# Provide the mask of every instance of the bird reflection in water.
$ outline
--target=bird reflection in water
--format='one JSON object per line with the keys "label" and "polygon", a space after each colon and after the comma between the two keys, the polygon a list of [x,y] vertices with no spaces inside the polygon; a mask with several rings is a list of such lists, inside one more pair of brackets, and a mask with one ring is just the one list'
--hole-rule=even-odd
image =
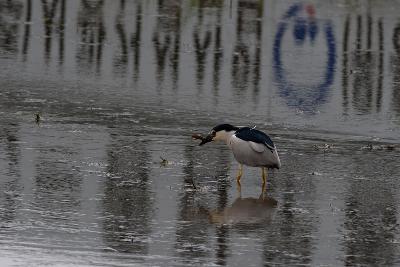
{"label": "bird reflection in water", "polygon": [[273,198],[266,196],[265,191],[265,184],[262,185],[262,191],[259,197],[257,198],[250,197],[246,198],[242,198],[241,191],[241,187],[238,183],[238,196],[236,200],[231,205],[226,207],[222,210],[214,210],[209,213],[209,219],[211,223],[220,224],[228,224],[232,225],[241,224],[258,224],[263,223],[271,219],[274,209],[277,205],[277,201]]}

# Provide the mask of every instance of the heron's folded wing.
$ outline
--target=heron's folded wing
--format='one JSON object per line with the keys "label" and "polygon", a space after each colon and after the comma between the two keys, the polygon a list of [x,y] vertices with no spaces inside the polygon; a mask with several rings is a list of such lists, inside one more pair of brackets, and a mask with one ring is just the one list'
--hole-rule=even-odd
{"label": "heron's folded wing", "polygon": [[259,153],[265,152],[264,151],[267,147],[263,144],[257,143],[250,141],[249,140],[250,147],[255,151]]}

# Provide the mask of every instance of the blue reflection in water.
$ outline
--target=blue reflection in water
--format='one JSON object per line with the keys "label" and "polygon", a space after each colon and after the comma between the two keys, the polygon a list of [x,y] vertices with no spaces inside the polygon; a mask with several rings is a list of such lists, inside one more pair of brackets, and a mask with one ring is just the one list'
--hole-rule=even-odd
{"label": "blue reflection in water", "polygon": [[[312,45],[318,34],[318,25],[314,18],[314,7],[311,5],[293,4],[283,16],[282,22],[279,23],[274,43],[273,52],[273,65],[276,79],[279,89],[280,96],[286,99],[288,106],[297,108],[303,111],[313,113],[316,109],[316,107],[326,102],[327,92],[330,86],[333,82],[335,70],[336,56],[336,47],[332,24],[328,21],[322,25],[325,36],[327,47],[327,57],[325,73],[322,77],[322,81],[305,86],[296,85],[295,81],[289,81],[286,76],[285,69],[281,57],[282,49],[281,51],[282,40],[288,28],[289,23],[292,19],[294,21],[293,34],[296,45],[306,45],[305,39],[309,36]],[[305,11],[307,18],[301,17],[299,13]]]}

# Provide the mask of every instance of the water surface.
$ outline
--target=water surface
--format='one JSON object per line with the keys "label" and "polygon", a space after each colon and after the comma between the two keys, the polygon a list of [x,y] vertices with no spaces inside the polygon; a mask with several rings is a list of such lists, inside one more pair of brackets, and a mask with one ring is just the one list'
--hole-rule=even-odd
{"label": "water surface", "polygon": [[[189,266],[273,266],[277,265],[336,266],[400,266],[399,205],[400,141],[400,28],[397,1],[378,3],[365,1],[313,2],[269,1],[176,1],[42,0],[0,0],[0,13],[0,264],[6,266]],[[259,127],[270,135],[277,145],[283,168],[269,173],[266,194],[261,194],[261,170],[246,167],[240,193],[235,181],[237,166],[229,150],[222,144],[211,144],[201,147],[190,137],[192,133],[204,133],[222,122]]]}

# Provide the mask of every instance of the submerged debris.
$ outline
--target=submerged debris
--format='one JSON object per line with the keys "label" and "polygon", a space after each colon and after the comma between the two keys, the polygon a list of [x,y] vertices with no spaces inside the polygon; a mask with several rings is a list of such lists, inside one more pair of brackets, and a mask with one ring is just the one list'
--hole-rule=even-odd
{"label": "submerged debris", "polygon": [[41,116],[39,112],[35,113],[35,120],[36,124],[39,124],[41,120]]}
{"label": "submerged debris", "polygon": [[197,190],[197,188],[194,181],[193,177],[192,176],[191,181],[192,185],[194,190]]}
{"label": "submerged debris", "polygon": [[374,145],[370,143],[371,144],[369,144],[360,148],[363,150],[387,150],[391,151],[396,150],[396,146],[392,144],[378,145]]}
{"label": "submerged debris", "polygon": [[13,136],[14,135],[10,135],[8,136],[7,137],[7,141],[11,142],[15,142],[18,141],[17,137]]}
{"label": "submerged debris", "polygon": [[310,174],[314,175],[319,176],[323,175],[321,173],[314,171]]}
{"label": "submerged debris", "polygon": [[331,144],[325,144],[323,145],[315,145],[313,146],[315,150],[321,150],[326,151],[335,147]]}
{"label": "submerged debris", "polygon": [[373,145],[371,144],[369,144],[366,146],[361,147],[361,149],[366,150],[372,150],[373,149]]}

